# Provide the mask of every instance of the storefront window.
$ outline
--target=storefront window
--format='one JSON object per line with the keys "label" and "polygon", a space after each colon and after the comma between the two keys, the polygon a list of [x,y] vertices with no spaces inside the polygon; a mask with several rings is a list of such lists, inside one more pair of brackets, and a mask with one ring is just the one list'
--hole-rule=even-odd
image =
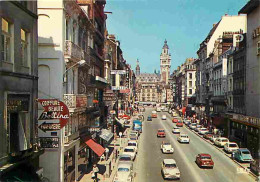
{"label": "storefront window", "polygon": [[74,147],[68,151],[64,153],[64,182],[74,182],[75,180],[75,147]]}
{"label": "storefront window", "polygon": [[86,147],[82,149],[78,152],[78,177],[80,177],[86,173],[87,171],[87,151]]}

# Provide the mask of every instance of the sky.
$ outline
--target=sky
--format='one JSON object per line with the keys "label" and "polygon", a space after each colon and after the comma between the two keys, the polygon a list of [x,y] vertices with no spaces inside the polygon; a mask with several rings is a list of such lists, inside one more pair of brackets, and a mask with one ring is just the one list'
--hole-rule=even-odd
{"label": "sky", "polygon": [[199,45],[205,38],[211,29],[213,24],[218,22],[225,13],[232,15],[237,15],[239,10],[247,3],[247,0],[107,0],[105,11],[112,12],[112,14],[108,14],[107,27],[109,34],[115,34],[117,39],[120,41],[120,46],[123,51],[123,55],[125,59],[132,67],[135,71],[136,61],[139,58],[141,73],[152,73],[155,69],[160,70],[160,55],[165,39],[167,39],[172,59],[171,66],[171,72],[184,62],[186,58],[191,57],[197,58],[196,53],[199,47]]}

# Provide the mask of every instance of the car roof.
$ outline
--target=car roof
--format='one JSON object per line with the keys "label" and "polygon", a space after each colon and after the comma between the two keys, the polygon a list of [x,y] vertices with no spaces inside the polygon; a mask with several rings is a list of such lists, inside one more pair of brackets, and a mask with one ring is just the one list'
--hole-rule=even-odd
{"label": "car roof", "polygon": [[189,136],[186,134],[180,134],[180,136]]}
{"label": "car roof", "polygon": [[131,157],[131,155],[124,153],[123,153],[118,157]]}
{"label": "car roof", "polygon": [[224,137],[220,137],[217,139],[229,139],[225,137]]}
{"label": "car roof", "polygon": [[137,147],[131,146],[126,146],[125,149],[135,149]]}
{"label": "car roof", "polygon": [[131,168],[132,164],[133,163],[125,162],[120,162],[119,164],[118,162],[118,167],[116,168],[121,168],[119,167],[126,168]]}
{"label": "car roof", "polygon": [[237,150],[243,151],[241,152],[246,151],[250,151],[246,148],[240,148]]}
{"label": "car roof", "polygon": [[160,130],[165,130],[163,129],[157,129]]}
{"label": "car roof", "polygon": [[198,155],[205,156],[206,157],[207,156],[211,157],[211,155],[210,154],[202,153]]}
{"label": "car roof", "polygon": [[238,144],[235,142],[230,142],[227,144]]}
{"label": "car roof", "polygon": [[137,141],[135,140],[129,140],[128,143],[137,143]]}
{"label": "car roof", "polygon": [[162,161],[166,164],[176,164],[176,161],[173,159],[165,159]]}

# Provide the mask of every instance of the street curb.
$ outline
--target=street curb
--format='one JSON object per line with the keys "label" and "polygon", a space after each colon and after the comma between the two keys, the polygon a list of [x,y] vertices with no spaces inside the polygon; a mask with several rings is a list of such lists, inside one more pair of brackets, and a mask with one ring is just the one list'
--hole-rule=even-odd
{"label": "street curb", "polygon": [[225,154],[225,156],[226,156],[230,159],[235,163],[241,167],[247,172],[248,172],[248,174],[257,179],[259,177],[257,176],[252,172],[243,166],[238,162],[235,160],[231,159],[230,155],[229,157],[228,155],[225,151],[215,145],[210,141],[206,139],[193,130],[192,130],[188,127],[185,125],[185,128],[189,129],[189,130],[201,138],[205,141],[213,146],[218,150]]}

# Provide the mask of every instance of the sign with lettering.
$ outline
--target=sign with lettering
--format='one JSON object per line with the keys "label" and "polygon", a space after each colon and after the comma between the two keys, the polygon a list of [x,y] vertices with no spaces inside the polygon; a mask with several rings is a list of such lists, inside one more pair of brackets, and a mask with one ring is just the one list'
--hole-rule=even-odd
{"label": "sign with lettering", "polygon": [[40,126],[39,124],[39,130],[40,128],[43,132],[50,131],[54,131],[62,129],[60,127],[60,123],[49,123],[43,122]]}
{"label": "sign with lettering", "polygon": [[93,132],[100,132],[100,128],[88,128],[88,131]]}
{"label": "sign with lettering", "polygon": [[39,120],[48,120],[59,119],[60,123],[60,129],[64,127],[67,123],[69,119],[69,112],[68,108],[63,102],[56,99],[38,99],[38,103],[39,101],[42,106],[43,106],[44,110],[44,112],[40,115]]}
{"label": "sign with lettering", "polygon": [[126,74],[126,70],[111,70],[111,74]]}
{"label": "sign with lettering", "polygon": [[39,138],[40,140],[40,144],[42,148],[59,148],[59,138],[57,137],[41,137]]}
{"label": "sign with lettering", "polygon": [[112,90],[125,90],[127,88],[124,86],[112,86]]}

